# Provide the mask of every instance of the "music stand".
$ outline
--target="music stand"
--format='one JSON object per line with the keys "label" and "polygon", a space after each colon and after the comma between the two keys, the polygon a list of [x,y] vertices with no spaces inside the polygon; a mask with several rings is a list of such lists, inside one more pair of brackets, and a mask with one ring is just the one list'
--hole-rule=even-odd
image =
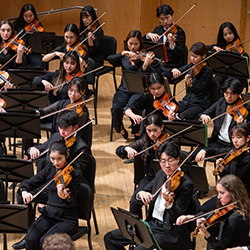
{"label": "music stand", "polygon": [[20,110],[21,111],[28,110],[32,110],[45,107],[48,105],[48,94],[45,92],[40,91],[20,90],[11,89],[7,91],[2,91],[1,94],[2,98],[5,100],[6,104],[5,110],[8,111],[16,111]]}
{"label": "music stand", "polygon": [[55,48],[64,43],[64,38],[63,36],[55,35],[55,33],[53,32],[35,32],[31,34],[28,34],[28,45],[32,48],[32,52],[34,53],[45,54],[49,53]]}
{"label": "music stand", "polygon": [[14,82],[16,86],[24,88],[32,88],[32,84],[33,78],[37,76],[41,76],[48,73],[48,71],[36,69],[9,69],[10,79],[11,77],[12,82]]}
{"label": "music stand", "polygon": [[[244,56],[237,54],[224,51],[220,51],[220,52],[208,59],[207,61],[212,69],[214,74],[215,73],[222,74],[226,76],[226,78],[229,76],[237,78],[245,79],[249,79],[249,77],[248,58]],[[214,53],[210,52],[209,52],[210,55]]]}
{"label": "music stand", "polygon": [[180,149],[181,144],[183,146],[189,146],[193,147],[199,145],[207,146],[207,125],[203,124],[200,123],[202,122],[190,121],[177,120],[171,121],[166,120],[162,121],[164,122],[166,132],[170,134],[171,135],[175,134],[185,129],[186,128],[190,127],[189,129],[178,135],[173,138],[173,142],[174,140],[178,145]]}
{"label": "music stand", "polygon": [[151,41],[145,40],[143,41],[144,45],[144,47],[147,51],[148,48],[150,48],[150,51],[154,52],[155,56],[156,57],[161,59],[162,58],[166,61],[167,61],[166,56],[166,49],[163,47],[166,46],[162,43],[158,43],[158,44]]}
{"label": "music stand", "polygon": [[27,207],[22,205],[18,205],[0,204],[0,233],[3,233],[3,250],[7,250],[7,242],[6,233],[27,233],[28,227],[28,209]]}
{"label": "music stand", "polygon": [[41,138],[40,121],[40,114],[18,112],[14,112],[10,111],[5,113],[1,112],[0,115],[0,137],[13,137],[14,139],[14,147],[13,154],[16,155],[16,138],[29,139],[37,138]]}
{"label": "music stand", "polygon": [[[27,160],[19,159],[11,157],[0,157],[0,179],[4,181],[5,181],[5,190],[4,195],[6,202],[8,199],[7,200],[8,192],[8,183],[10,182],[14,182],[18,183],[23,181],[23,180],[31,178],[34,175],[33,166],[32,162]],[[14,204],[14,190],[13,188],[13,194],[12,201]]]}
{"label": "music stand", "polygon": [[120,208],[116,209],[112,207],[111,206],[111,210],[114,216],[118,226],[123,236],[131,240],[129,248],[130,250],[134,249],[134,242],[150,250],[156,249],[161,250],[161,249],[153,235],[153,234],[150,227],[147,222],[141,220],[135,215],[127,211]]}
{"label": "music stand", "polygon": [[[244,93],[241,94],[241,95],[244,102],[248,101],[250,98],[250,93],[248,92]],[[247,104],[248,104],[248,103],[247,102]]]}

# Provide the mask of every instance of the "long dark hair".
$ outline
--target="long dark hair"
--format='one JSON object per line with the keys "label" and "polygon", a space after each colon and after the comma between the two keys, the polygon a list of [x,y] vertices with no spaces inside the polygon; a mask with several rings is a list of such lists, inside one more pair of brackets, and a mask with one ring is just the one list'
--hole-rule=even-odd
{"label": "long dark hair", "polygon": [[124,50],[128,50],[128,46],[127,43],[129,39],[134,37],[138,39],[140,43],[140,47],[139,50],[142,50],[144,47],[142,35],[140,31],[138,30],[133,30],[129,32],[125,40],[124,41]]}
{"label": "long dark hair", "polygon": [[23,5],[23,6],[20,12],[19,16],[16,21],[20,26],[24,28],[27,23],[25,21],[23,16],[25,12],[30,10],[34,15],[34,19],[35,19],[39,20],[38,19],[34,6],[31,4],[27,4]]}
{"label": "long dark hair", "polygon": [[[76,36],[76,40],[75,44],[80,41],[79,30],[76,24],[72,23],[70,23],[66,25],[64,30],[64,34],[68,31],[69,31],[75,34]],[[65,40],[64,43],[65,44],[66,44]]]}
{"label": "long dark hair", "polygon": [[[93,22],[97,19],[97,17],[96,13],[93,7],[91,6],[86,6],[81,10],[80,17],[80,23],[79,27],[80,33],[87,27],[85,26],[84,25],[84,24],[82,20],[83,16],[87,16],[90,15],[92,19],[92,23]],[[98,25],[99,27],[99,23],[98,21],[96,22]]]}
{"label": "long dark hair", "polygon": [[[14,32],[13,25],[7,20],[3,20],[2,22],[1,20],[0,27],[1,29],[2,25],[7,24],[11,27],[11,32],[12,30],[10,38],[13,36],[14,36]],[[0,43],[3,42],[1,35],[0,37]]]}
{"label": "long dark hair", "polygon": [[194,54],[202,56],[205,55],[207,56],[208,51],[206,45],[204,43],[200,42],[197,42],[193,44],[190,49],[190,52],[193,52]]}
{"label": "long dark hair", "polygon": [[226,41],[223,36],[223,32],[224,28],[228,28],[233,32],[234,36],[234,38],[232,42],[236,41],[235,40],[239,38],[240,39],[236,29],[234,25],[230,22],[224,22],[224,24],[223,22],[219,28],[219,30],[217,38],[217,44],[215,44],[219,47],[224,48],[228,45]]}
{"label": "long dark hair", "polygon": [[[78,55],[76,51],[68,51],[64,56],[61,65],[61,70],[59,76],[55,79],[54,84],[55,87],[64,83],[66,75],[66,72],[63,65],[65,61],[69,58],[77,64],[75,70],[70,74],[78,73],[76,72],[80,71],[80,60]],[[62,89],[63,86],[56,88],[53,90],[53,94],[56,95],[58,91]]]}

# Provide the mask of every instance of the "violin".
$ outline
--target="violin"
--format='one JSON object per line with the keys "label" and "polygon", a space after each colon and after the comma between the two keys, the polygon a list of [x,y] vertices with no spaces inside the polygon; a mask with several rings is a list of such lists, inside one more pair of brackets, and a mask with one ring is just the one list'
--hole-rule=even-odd
{"label": "violin", "polygon": [[68,104],[66,107],[68,107],[68,110],[72,110],[72,108],[73,110],[72,105],[77,105],[73,107],[80,118],[84,113],[83,108],[85,105],[86,104],[82,101],[84,101],[83,99],[79,99],[79,100],[73,103]]}
{"label": "violin", "polygon": [[[177,170],[175,174],[174,172],[174,175],[169,178],[169,181],[165,184],[165,188],[167,189],[169,193],[172,192],[174,192],[176,188],[180,185],[180,180],[181,178],[184,174],[185,173],[180,170]],[[169,197],[168,201],[171,203],[175,202],[173,201],[175,200],[171,197]]]}
{"label": "violin", "polygon": [[[96,22],[94,23],[92,25],[90,24],[86,29],[84,33],[86,37],[87,35],[88,37],[89,32],[94,33],[98,26],[98,23]],[[95,38],[94,34],[93,33],[92,35],[91,35],[94,40]]]}
{"label": "violin", "polygon": [[215,175],[217,175],[222,172],[223,172],[224,168],[226,165],[237,157],[241,155],[243,153],[249,149],[249,146],[248,148],[246,144],[245,146],[240,149],[229,153],[230,155],[221,161],[219,165],[218,163],[218,167],[217,165],[216,167],[213,171],[214,176]]}
{"label": "violin", "polygon": [[[173,111],[175,114],[178,110],[178,105],[173,102],[170,102],[171,97],[170,96],[168,93],[165,93],[163,97],[160,99],[155,100],[153,104],[154,108],[158,110],[161,109],[162,109],[164,115],[167,117],[170,111]],[[175,115],[178,120],[180,118],[176,115]]]}
{"label": "violin", "polygon": [[205,65],[206,67],[206,62],[202,62],[202,63],[195,65],[193,66],[195,67],[192,67],[188,74],[189,74],[189,76],[187,80],[186,81],[188,85],[191,85],[191,81],[190,80],[200,73],[200,72]]}
{"label": "violin", "polygon": [[79,70],[78,72],[71,74],[70,74],[66,76],[66,80],[67,82],[71,81],[74,77],[81,77],[83,75],[82,71]]}
{"label": "violin", "polygon": [[242,55],[244,53],[244,49],[242,45],[239,43],[241,43],[239,38],[237,38],[234,42],[230,43],[226,46],[226,50],[231,51],[229,52],[237,53]]}
{"label": "violin", "polygon": [[9,83],[10,77],[9,73],[5,71],[1,71],[0,69],[0,86],[2,87],[5,83]]}
{"label": "violin", "polygon": [[3,109],[6,107],[6,101],[5,103],[4,99],[0,98],[0,112],[7,112]]}
{"label": "violin", "polygon": [[[226,206],[225,207],[225,208],[219,210],[215,210],[214,214],[208,217],[201,225],[203,224],[207,227],[209,227],[222,220],[224,216],[235,208],[234,204],[230,204]],[[197,226],[193,232],[191,234],[192,237],[196,237],[198,234],[200,226]]]}
{"label": "violin", "polygon": [[[244,102],[240,97],[237,102],[229,106],[227,112],[231,115],[233,116],[234,121],[238,122],[237,121],[237,119],[241,116],[245,119],[248,115],[248,110],[242,105]],[[234,108],[237,106],[241,106],[236,109]]]}
{"label": "violin", "polygon": [[44,32],[44,29],[39,21],[35,19],[36,20],[34,20],[30,23],[25,25],[24,29],[26,30],[24,31],[33,32]]}
{"label": "violin", "polygon": [[158,142],[158,145],[154,145],[153,149],[156,150],[158,149],[156,148],[158,148],[160,144],[164,143],[166,140],[164,139],[166,139],[171,136],[169,134],[164,132],[165,133],[162,133],[160,137],[155,141]]}
{"label": "violin", "polygon": [[75,143],[76,139],[74,135],[72,135],[72,136],[66,139],[65,140],[65,144],[67,148],[69,148]]}
{"label": "violin", "polygon": [[86,46],[80,42],[78,42],[74,47],[70,47],[68,51],[76,51],[78,55],[78,56],[84,58],[86,55],[86,50],[83,48],[86,48]]}
{"label": "violin", "polygon": [[56,186],[60,185],[58,184],[63,184],[65,194],[67,195],[67,199],[71,198],[70,197],[70,195],[65,191],[65,187],[70,183],[72,179],[71,172],[75,171],[74,170],[74,168],[70,165],[68,165],[68,166],[58,172],[57,173],[54,178],[55,183],[56,181]]}
{"label": "violin", "polygon": [[[136,52],[134,56],[130,57],[130,60],[134,62],[135,64],[139,61],[143,61],[144,62],[147,55],[148,54],[152,54],[150,55],[154,54],[154,53],[150,51],[149,52],[145,52],[141,51],[140,52]],[[161,64],[163,64],[166,62],[162,59],[160,59],[154,56],[154,58],[153,59],[157,61]]]}
{"label": "violin", "polygon": [[14,39],[13,40],[12,42],[8,42],[4,43],[3,47],[7,49],[11,49],[17,52],[18,46],[21,45],[22,45],[26,54],[32,53],[31,52],[31,48],[29,48],[25,46],[24,47],[25,43],[22,39],[17,39],[19,38],[12,39],[15,37],[11,37],[13,38],[10,38],[10,40]]}

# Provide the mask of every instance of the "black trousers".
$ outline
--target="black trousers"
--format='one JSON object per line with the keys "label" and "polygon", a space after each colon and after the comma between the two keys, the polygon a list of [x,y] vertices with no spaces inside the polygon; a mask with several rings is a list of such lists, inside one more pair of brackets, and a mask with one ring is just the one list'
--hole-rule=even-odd
{"label": "black trousers", "polygon": [[198,118],[198,115],[204,111],[206,109],[197,104],[193,104],[189,105],[185,102],[180,101],[179,104],[179,109],[177,113],[179,113],[179,117],[182,119],[190,120],[194,120]]}
{"label": "black trousers", "polygon": [[29,250],[38,250],[42,249],[42,245],[46,237],[55,233],[66,233],[70,235],[76,233],[78,226],[77,221],[71,220],[64,220],[66,219],[59,220],[42,215],[31,225],[32,226],[28,229],[28,233],[26,237],[26,249]]}
{"label": "black trousers", "polygon": [[121,128],[123,128],[123,121],[122,123],[123,117],[123,110],[126,106],[131,104],[140,97],[143,95],[141,94],[124,91],[120,89],[118,89],[113,98],[113,105],[111,109],[112,118],[113,126],[118,134],[119,133],[120,133]]}
{"label": "black trousers", "polygon": [[[124,237],[119,229],[117,229],[107,233],[104,237],[105,246],[107,250],[122,250],[126,249],[123,247],[129,244],[130,244],[130,240]],[[167,243],[165,238],[164,235],[163,227],[160,227],[156,225],[153,221],[150,221],[149,224],[156,239],[161,248],[165,250],[170,250]],[[144,250],[148,248],[146,248],[140,245],[138,245],[134,248],[137,250]]]}

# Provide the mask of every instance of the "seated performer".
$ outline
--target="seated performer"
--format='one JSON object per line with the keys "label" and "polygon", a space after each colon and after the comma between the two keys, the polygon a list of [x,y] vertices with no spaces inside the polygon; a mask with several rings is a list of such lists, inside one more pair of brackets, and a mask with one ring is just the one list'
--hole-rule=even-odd
{"label": "seated performer", "polygon": [[[211,119],[216,117],[222,114],[227,111],[229,107],[233,107],[237,105],[237,103],[242,101],[240,95],[243,89],[242,85],[238,79],[229,78],[223,83],[222,87],[223,93],[224,91],[224,96],[222,97],[210,107],[201,114],[200,118],[204,124],[208,124],[211,120]],[[215,148],[219,149],[223,147],[223,148],[227,148],[231,149],[233,145],[229,137],[229,132],[233,126],[237,123],[242,123],[245,119],[249,120],[249,113],[244,117],[241,115],[235,116],[233,111],[232,114],[227,113],[221,116],[214,120],[214,126],[211,138],[209,139],[208,148]],[[198,162],[204,159],[206,155],[211,156],[212,155],[206,154],[207,148],[202,148],[196,156],[195,159]],[[245,108],[249,110],[249,106],[245,104]]]}
{"label": "seated performer", "polygon": [[[174,191],[167,190],[164,184],[167,178],[174,174],[178,169],[177,174],[183,174],[178,168],[178,165],[180,153],[179,149],[175,143],[171,141],[160,146],[157,152],[157,157],[159,160],[161,168],[158,172],[155,177],[144,189],[137,193],[136,198],[141,205],[146,205],[151,203],[146,221],[148,221],[154,235],[158,243],[162,249],[175,250],[189,250],[191,246],[189,229],[187,224],[179,227],[173,224],[180,215],[189,213],[192,199],[193,189],[193,185],[190,179],[185,175],[180,177],[180,184]],[[105,245],[107,250],[120,249],[124,249],[123,246],[128,245],[131,241],[123,237],[119,229],[107,233],[104,237]],[[135,250],[141,250],[146,248],[136,245]],[[157,194],[153,195],[162,185],[163,186]]]}
{"label": "seated performer", "polygon": [[[218,208],[222,207],[227,206],[223,212],[221,210],[221,215],[224,214],[224,216],[219,217],[219,212],[213,219],[217,218],[217,222],[212,225],[209,224],[209,221],[205,221],[209,218],[197,218],[197,229],[202,232],[205,237],[207,241],[207,249],[223,250],[229,247],[233,247],[241,245],[245,246],[248,242],[249,227],[250,205],[250,201],[248,195],[244,186],[242,182],[239,178],[234,175],[228,175],[221,178],[217,183],[216,188],[218,193],[217,200]],[[188,220],[193,218],[195,219],[193,215],[182,215],[177,219],[176,224],[179,225]],[[213,213],[209,214],[210,216],[215,215],[216,211]],[[235,205],[231,205],[234,201]]]}
{"label": "seated performer", "polygon": [[[165,4],[158,7],[156,11],[156,14],[159,19],[160,25],[155,28],[152,33],[147,33],[144,37],[144,39],[151,40],[156,43],[163,43],[164,49],[166,49],[167,58],[167,62],[162,66],[155,62],[151,65],[159,72],[160,71],[164,76],[168,76],[172,68],[177,67],[183,66],[185,46],[185,39],[186,41],[185,33],[182,28],[177,25],[177,24],[173,25],[173,24],[174,20],[173,16],[174,12],[172,8],[168,5]],[[165,34],[161,38],[161,35],[169,29],[172,25],[174,26]]]}
{"label": "seated performer", "polygon": [[[74,234],[77,230],[78,226],[77,205],[77,194],[81,181],[81,173],[79,169],[73,169],[70,172],[72,179],[66,187],[58,181],[53,180],[53,182],[47,187],[48,191],[48,197],[47,206],[37,220],[32,223],[28,230],[28,234],[25,238],[26,244],[26,249],[33,250],[40,250],[44,240],[47,236],[56,233],[66,233],[70,235]],[[58,170],[62,170],[70,161],[68,157],[69,155],[67,147],[63,141],[51,143],[49,150],[50,163],[47,164],[45,168],[36,175],[29,179],[25,180],[20,184],[18,192],[19,196],[19,203],[28,204],[34,199],[34,202],[36,199],[34,191],[54,178]]]}

